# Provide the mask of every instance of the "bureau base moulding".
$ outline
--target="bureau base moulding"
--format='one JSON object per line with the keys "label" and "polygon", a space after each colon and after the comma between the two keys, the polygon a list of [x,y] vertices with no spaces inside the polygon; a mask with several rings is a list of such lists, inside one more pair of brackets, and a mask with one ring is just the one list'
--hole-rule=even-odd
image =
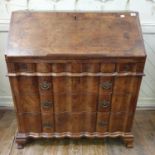
{"label": "bureau base moulding", "polygon": [[20,133],[17,133],[16,136],[16,142],[18,143],[17,147],[20,149],[24,147],[24,145],[28,142],[29,138],[72,138],[76,139],[85,137],[88,138],[108,138],[106,137],[114,138],[121,137],[123,141],[126,146],[126,147],[131,148],[133,147],[133,141],[134,137],[131,133],[117,132],[111,133],[107,132],[102,134],[100,133],[90,133],[86,132],[74,134],[69,132],[64,132],[66,133],[53,133],[55,134],[49,133],[22,133],[24,134]]}

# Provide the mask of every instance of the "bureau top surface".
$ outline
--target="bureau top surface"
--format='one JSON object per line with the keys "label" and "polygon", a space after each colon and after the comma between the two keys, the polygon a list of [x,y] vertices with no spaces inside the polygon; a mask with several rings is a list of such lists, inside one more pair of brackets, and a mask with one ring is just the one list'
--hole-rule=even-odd
{"label": "bureau top surface", "polygon": [[88,55],[94,57],[98,56],[101,57],[134,57],[141,57],[145,56],[145,52],[141,30],[139,22],[138,13],[134,12],[111,12],[107,13],[91,12],[39,12],[17,11],[12,14],[9,36],[8,45],[6,56],[10,57],[31,56],[57,56],[61,55],[70,56],[77,56],[79,55],[84,56]]}

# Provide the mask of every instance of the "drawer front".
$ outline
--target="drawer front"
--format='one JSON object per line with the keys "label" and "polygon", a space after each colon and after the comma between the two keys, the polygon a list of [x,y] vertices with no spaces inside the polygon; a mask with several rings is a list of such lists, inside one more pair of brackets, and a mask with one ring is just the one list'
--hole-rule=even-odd
{"label": "drawer front", "polygon": [[17,73],[21,72],[32,73],[38,72],[43,73],[56,72],[54,73],[67,72],[77,73],[87,72],[91,72],[95,73],[100,72],[107,73],[111,73],[115,71],[115,63],[107,63],[97,62],[93,63],[88,60],[82,61],[80,59],[80,62],[76,62],[73,60],[74,61],[69,61],[68,63],[63,61],[62,63],[54,63],[48,62],[50,63],[43,62],[45,63],[40,62],[34,63],[16,62],[15,63],[11,62],[7,62],[8,70],[9,73]]}
{"label": "drawer front", "polygon": [[110,63],[107,61],[104,62],[103,60],[101,61],[94,60],[95,62],[93,63],[93,59],[91,63],[90,60],[86,60],[82,61],[83,60],[78,60],[77,62],[74,60],[70,60],[68,63],[66,59],[66,62],[62,61],[60,64],[58,60],[56,62],[56,60],[52,62],[51,61],[47,62],[48,61],[42,62],[30,63],[20,62],[7,62],[8,70],[9,73],[22,73],[20,72],[29,73],[37,73],[35,72],[42,73],[49,73],[53,72],[58,73],[65,72],[80,73],[87,72],[96,73],[100,72],[105,73],[112,73],[116,72],[120,73],[129,72],[143,72],[144,66],[144,62],[138,62],[135,60],[127,60],[123,59],[119,61],[115,59],[116,63],[112,62]]}
{"label": "drawer front", "polygon": [[115,84],[113,90],[112,100],[111,105],[111,110],[112,112],[116,112],[129,111],[130,113],[135,111],[137,100],[137,98],[140,86],[141,81],[141,77],[118,77],[116,78],[115,79]]}
{"label": "drawer front", "polygon": [[141,77],[132,77],[129,76],[125,77],[115,77],[115,84],[113,90],[113,92],[117,94],[120,93],[124,93],[122,94],[128,93],[126,94],[130,93],[134,93],[138,90],[136,89],[139,88],[140,80],[141,82]]}
{"label": "drawer front", "polygon": [[53,114],[34,114],[36,113],[28,114],[17,114],[18,120],[18,124],[19,132],[22,133],[71,133],[76,134],[93,133],[98,132],[96,133],[115,132],[131,132],[132,123],[133,119],[133,113],[121,112],[113,113],[107,112],[89,113],[85,112],[81,113],[69,113],[65,112],[67,113]]}
{"label": "drawer front", "polygon": [[117,71],[120,72],[136,72],[136,63],[121,63],[117,65]]}
{"label": "drawer front", "polygon": [[66,93],[62,94],[54,94],[54,110],[56,113],[65,112],[80,112],[84,111],[91,112],[95,112],[97,109],[97,104],[98,96],[97,94],[83,93]]}
{"label": "drawer front", "polygon": [[100,90],[98,90],[102,93],[107,92],[112,92],[113,84],[113,77],[101,77],[100,80],[100,87],[99,85],[100,89],[99,87]]}
{"label": "drawer front", "polygon": [[122,112],[131,111],[131,107],[133,103],[134,99],[133,101],[133,95],[131,94],[121,94],[123,95],[119,94],[121,95],[117,94],[118,95],[113,94],[111,105],[111,112]]}
{"label": "drawer front", "polygon": [[133,110],[135,106],[135,101],[137,94],[140,85],[141,77],[129,77],[131,76],[123,77],[62,77],[40,76],[38,77],[34,76],[32,77],[21,76],[17,77],[10,77],[10,80],[14,94],[15,102],[18,111],[23,112],[57,112],[55,113],[64,112],[78,112],[85,111],[89,112],[104,111],[110,111],[111,107],[113,112],[118,111],[126,111],[129,107]]}
{"label": "drawer front", "polygon": [[98,111],[101,112],[106,112],[110,111],[111,107],[111,103],[112,93],[104,93],[99,95],[98,106]]}
{"label": "drawer front", "polygon": [[23,72],[30,73],[36,72],[36,64],[34,63],[7,63],[8,68],[8,72],[13,73]]}
{"label": "drawer front", "polygon": [[41,114],[31,113],[33,114],[28,113],[30,114],[18,114],[17,112],[18,122],[18,129],[20,133],[29,133],[27,132],[36,133],[41,133],[42,131],[41,116]]}
{"label": "drawer front", "polygon": [[137,63],[119,63],[118,62],[116,71],[120,73],[128,72],[132,72],[143,73],[144,67],[144,63],[139,63],[141,62]]}
{"label": "drawer front", "polygon": [[60,114],[56,114],[55,117],[55,131],[59,133],[68,132],[74,133],[91,132],[95,132],[96,115],[96,113],[62,113]]}
{"label": "drawer front", "polygon": [[13,95],[14,101],[15,106],[16,104],[16,108],[17,112],[23,113],[26,112],[40,112],[40,100],[38,88],[37,78],[35,77],[29,77],[21,76],[19,77],[10,77],[10,82]]}
{"label": "drawer front", "polygon": [[[66,112],[64,111],[73,112],[89,111],[88,112],[96,111],[97,106],[98,90],[98,82],[99,78],[97,77],[71,77],[65,76],[63,77],[53,77],[53,88],[55,112],[57,113],[60,112]],[[92,65],[88,64],[78,64],[73,63],[75,64],[68,64],[66,67],[66,72],[75,73],[90,72],[94,73],[99,71],[99,65],[97,64]],[[65,71],[64,70],[64,66],[60,64],[55,64],[53,67],[53,72],[57,73]]]}
{"label": "drawer front", "polygon": [[116,65],[113,63],[105,63],[107,64],[101,63],[100,66],[100,72],[105,73],[111,73],[115,72],[116,68]]}
{"label": "drawer front", "polygon": [[111,113],[109,121],[109,132],[131,132],[132,123],[133,117],[133,113],[121,112],[119,113]]}
{"label": "drawer front", "polygon": [[54,109],[54,103],[53,90],[53,86],[52,77],[45,77],[39,76],[38,79],[39,93],[40,101],[41,109],[42,113],[52,113],[54,112],[53,107]]}
{"label": "drawer front", "polygon": [[42,119],[42,132],[47,133],[53,133],[55,128],[54,119],[54,114],[52,113],[42,113],[42,117],[41,115]]}
{"label": "drawer front", "polygon": [[98,112],[97,115],[96,130],[96,132],[105,133],[103,132],[108,132],[109,123],[109,119],[110,113],[108,112]]}

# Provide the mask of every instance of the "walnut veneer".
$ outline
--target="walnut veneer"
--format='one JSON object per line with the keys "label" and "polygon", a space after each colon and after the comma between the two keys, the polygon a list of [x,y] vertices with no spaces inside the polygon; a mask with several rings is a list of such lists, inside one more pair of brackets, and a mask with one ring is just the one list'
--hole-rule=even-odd
{"label": "walnut veneer", "polygon": [[99,13],[91,12],[87,13],[59,12],[36,12],[18,11],[13,13],[11,23],[9,35],[8,48],[5,56],[8,69],[8,74],[11,86],[17,116],[18,126],[18,132],[16,136],[16,141],[20,149],[23,146],[29,137],[38,138],[55,138],[69,137],[73,138],[86,137],[92,138],[117,137],[122,137],[127,147],[133,147],[133,136],[131,132],[138,94],[143,73],[146,56],[139,22],[138,13],[134,12]]}

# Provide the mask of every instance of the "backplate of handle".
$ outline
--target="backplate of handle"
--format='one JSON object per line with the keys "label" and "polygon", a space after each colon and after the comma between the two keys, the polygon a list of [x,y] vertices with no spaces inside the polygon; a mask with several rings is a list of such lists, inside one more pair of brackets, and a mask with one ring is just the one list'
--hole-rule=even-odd
{"label": "backplate of handle", "polygon": [[50,123],[45,123],[44,125],[43,123],[43,128],[45,128],[49,129],[53,127],[54,126]]}
{"label": "backplate of handle", "polygon": [[107,82],[103,82],[101,86],[102,88],[108,90],[109,88],[110,90],[112,86],[112,82],[110,81],[105,81]]}
{"label": "backplate of handle", "polygon": [[108,123],[104,121],[101,121],[97,124],[99,124],[99,126],[103,127],[108,125]]}
{"label": "backplate of handle", "polygon": [[40,84],[40,88],[43,90],[48,90],[50,87],[50,83],[45,81]]}
{"label": "backplate of handle", "polygon": [[110,103],[110,101],[108,100],[104,100],[100,102],[100,107],[104,108],[109,107]]}
{"label": "backplate of handle", "polygon": [[52,106],[52,102],[50,101],[46,101],[42,102],[42,107],[46,109],[51,107]]}

